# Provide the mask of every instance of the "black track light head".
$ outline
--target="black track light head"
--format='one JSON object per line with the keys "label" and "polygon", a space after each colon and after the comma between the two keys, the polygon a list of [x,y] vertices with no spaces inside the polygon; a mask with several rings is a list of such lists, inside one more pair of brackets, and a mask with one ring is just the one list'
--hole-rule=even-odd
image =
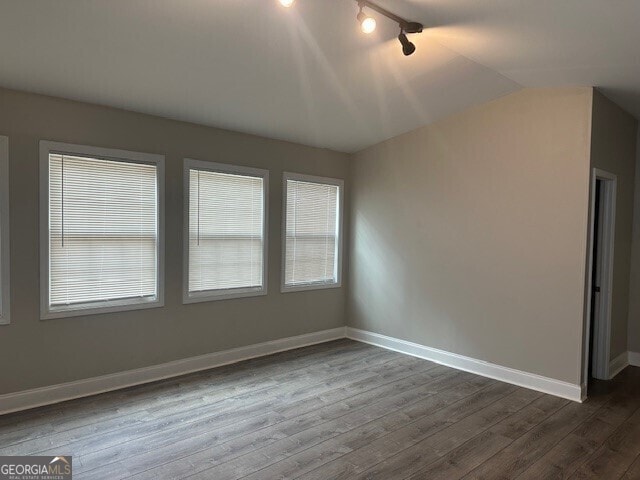
{"label": "black track light head", "polygon": [[414,44],[408,40],[408,39],[404,31],[401,31],[401,32],[398,37],[398,39],[402,45],[402,49],[403,53],[405,56],[409,56],[413,54],[415,52],[416,48]]}

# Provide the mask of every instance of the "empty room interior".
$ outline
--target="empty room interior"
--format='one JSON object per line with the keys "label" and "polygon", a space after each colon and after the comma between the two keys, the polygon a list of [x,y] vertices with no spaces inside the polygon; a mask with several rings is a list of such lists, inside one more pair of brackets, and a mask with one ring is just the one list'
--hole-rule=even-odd
{"label": "empty room interior", "polygon": [[0,480],[109,479],[311,480],[356,479],[640,479],[640,0],[0,0]]}

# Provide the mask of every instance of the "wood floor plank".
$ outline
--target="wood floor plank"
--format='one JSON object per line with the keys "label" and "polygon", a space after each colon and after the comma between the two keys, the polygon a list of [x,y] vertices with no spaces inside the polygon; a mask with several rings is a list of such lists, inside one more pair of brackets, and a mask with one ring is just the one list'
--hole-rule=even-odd
{"label": "wood floor plank", "polygon": [[[305,445],[304,449],[299,449],[291,455],[269,457],[273,464],[262,462],[263,468],[247,476],[244,470],[241,475],[235,474],[227,478],[244,478],[251,480],[262,478],[294,478],[346,454],[352,452],[381,439],[406,427],[407,432],[402,438],[419,438],[429,434],[444,424],[456,422],[453,418],[457,415],[463,416],[513,392],[514,387],[507,385],[494,383],[465,399],[456,403],[436,414],[430,408],[425,409],[422,402],[408,407],[332,437],[319,444]],[[203,474],[193,478],[204,478],[208,471]]]}
{"label": "wood floor plank", "polygon": [[[497,423],[513,415],[537,400],[541,394],[523,389],[516,388],[513,393],[479,410],[414,444],[404,449],[399,453],[374,466],[359,473],[351,478],[383,479],[390,478],[405,478],[418,472],[456,448],[460,449],[460,456],[465,451],[461,446]],[[509,441],[504,437],[500,437],[496,434],[495,439],[504,438],[504,442]]]}
{"label": "wood floor plank", "polygon": [[611,382],[596,382],[589,401],[581,405],[347,339],[273,355],[177,378],[0,417],[0,454],[72,454],[76,476],[85,479],[238,479],[250,480],[284,478],[311,480],[365,479],[538,479],[567,478],[640,479],[640,368],[628,367]]}
{"label": "wood floor plank", "polygon": [[570,477],[615,431],[619,427],[640,407],[640,396],[634,394],[625,389],[620,389],[608,398],[606,403],[589,418],[520,475],[517,480],[533,480],[542,478],[555,479],[565,479]]}
{"label": "wood floor plank", "polygon": [[[211,467],[236,459],[240,456],[260,449],[260,453],[266,453],[262,446],[271,446],[272,452],[278,452],[278,448],[273,447],[274,442],[270,441],[266,442],[260,441],[247,445],[247,441],[251,441],[252,437],[248,436],[240,439],[187,456],[173,463],[165,469],[164,467],[154,469],[132,477],[138,479],[146,479],[157,478],[160,471],[170,471],[172,476],[176,478],[195,473],[205,469],[207,465]],[[482,387],[474,386],[466,389],[461,387],[468,375],[457,372],[451,372],[444,378],[439,378],[418,388],[426,389],[419,396],[445,396],[450,392],[456,396],[460,390],[475,391]],[[298,425],[297,418],[284,424],[279,430],[284,435],[283,439],[295,438],[301,440],[300,435],[313,438],[308,427],[314,427],[314,422],[310,426],[305,419]],[[363,408],[369,408],[369,416],[373,408],[377,412],[384,410],[385,406],[378,403],[382,401],[387,405],[396,401],[406,402],[405,396],[391,397],[376,397],[371,401],[365,402]],[[346,421],[345,416],[341,414],[335,423],[328,424],[324,421],[320,427],[320,432],[331,435],[331,428],[341,428]],[[335,408],[335,404],[318,411],[321,417],[327,416]],[[289,446],[291,442],[285,442],[280,447]],[[261,459],[261,455],[257,455],[257,462]]]}
{"label": "wood floor plank", "polygon": [[[199,419],[192,424],[180,425],[174,430],[161,429],[138,441],[121,443],[109,448],[99,450],[93,453],[79,455],[78,460],[81,464],[98,465],[104,470],[107,464],[116,461],[120,462],[125,458],[150,452],[153,466],[158,466],[157,457],[160,449],[164,449],[162,459],[167,460],[195,453],[194,441],[210,447],[219,443],[227,442],[248,433],[252,434],[249,445],[255,446],[257,429],[244,430],[244,423],[255,427],[254,419],[259,420],[264,419],[262,426],[271,428],[258,433],[263,436],[263,441],[274,441],[291,434],[359,408],[365,398],[380,400],[380,396],[373,396],[366,392],[380,386],[380,390],[400,395],[407,390],[406,395],[417,395],[410,389],[418,389],[445,374],[445,370],[432,364],[418,362],[410,366],[402,362],[395,368],[390,366],[384,374],[357,381],[351,384],[330,390],[311,397],[282,399],[271,409],[265,409],[265,413],[235,422],[218,425],[219,416],[213,416],[211,420]],[[138,472],[150,467],[142,457],[129,462],[128,473]],[[321,408],[316,399],[325,400],[325,408]],[[355,400],[340,402],[338,401],[355,395]],[[395,388],[395,391],[389,390],[388,384]],[[234,453],[239,447],[236,441]]]}
{"label": "wood floor plank", "polygon": [[636,410],[635,414],[617,428],[601,447],[597,449],[581,467],[569,478],[573,480],[592,479],[619,479],[624,475],[640,454],[640,410]]}
{"label": "wood floor plank", "polygon": [[[371,382],[372,389],[345,399],[327,403],[322,409],[313,404],[306,406],[304,400],[291,404],[289,412],[284,408],[278,413],[269,413],[233,425],[199,434],[196,429],[189,438],[180,440],[164,434],[154,438],[147,438],[143,444],[126,444],[121,446],[122,450],[115,453],[104,450],[83,456],[78,460],[89,465],[100,465],[100,471],[109,471],[114,478],[140,473],[150,469],[160,470],[164,464],[207,450],[208,460],[221,459],[230,459],[299,432],[356,410],[370,403],[397,393],[408,398],[419,394],[429,380],[438,377],[430,372],[415,375],[374,388],[377,383]],[[341,389],[322,396],[329,399],[338,394],[342,397],[348,392]],[[114,464],[110,464],[106,455],[112,455],[119,460]],[[281,421],[270,424],[269,420],[275,415]]]}
{"label": "wood floor plank", "polygon": [[[284,357],[282,365],[268,363],[266,356],[246,362],[257,365],[251,371],[245,363],[226,366],[163,381],[106,393],[99,396],[74,400],[56,405],[8,415],[0,416],[0,445],[7,445],[39,436],[45,429],[41,418],[46,418],[47,431],[58,432],[99,421],[103,421],[107,415],[122,416],[128,411],[134,412],[165,401],[177,401],[183,395],[191,394],[200,390],[211,390],[212,385],[219,385],[220,389],[225,388],[243,388],[243,383],[236,380],[243,378],[247,386],[252,384],[248,371],[269,378],[281,374],[288,374],[315,364],[327,362],[327,367],[338,358],[342,361],[348,360],[347,353],[358,359],[358,352],[375,352],[372,347],[364,349],[359,347],[352,351],[349,344],[341,341],[329,346],[326,352],[314,346],[308,358],[299,352],[294,355]],[[13,439],[8,436],[14,434]]]}
{"label": "wood floor plank", "polygon": [[[417,421],[371,443],[358,449],[301,476],[306,479],[348,479],[363,471],[408,448],[422,439],[448,427],[465,414],[470,414],[482,408],[484,399],[479,395],[471,396],[463,391],[465,386],[471,387],[475,394],[478,388],[471,385],[481,377],[475,377],[468,384],[462,386],[447,396],[441,395],[426,400],[414,408],[412,414]],[[489,387],[493,384],[489,381]],[[510,391],[506,389],[505,394]]]}
{"label": "wood floor plank", "polygon": [[103,412],[110,406],[120,407],[132,403],[149,400],[149,396],[160,394],[164,392],[172,393],[183,388],[187,384],[191,386],[197,386],[219,378],[231,379],[235,376],[244,376],[248,371],[259,372],[264,375],[269,375],[279,371],[292,371],[298,368],[304,368],[307,362],[322,362],[323,359],[341,352],[352,352],[356,358],[358,351],[375,351],[375,347],[345,339],[334,341],[286,351],[215,368],[182,376],[104,393],[100,395],[72,400],[15,413],[0,415],[0,432],[6,434],[28,428],[42,428],[42,423],[68,419],[97,412]]}
{"label": "wood floor plank", "polygon": [[[401,355],[393,352],[383,352],[373,347],[352,349],[351,345],[340,342],[340,344],[330,346],[326,352],[315,350],[307,357],[299,353],[295,356],[285,358],[283,364],[269,363],[265,359],[252,370],[243,364],[238,364],[237,369],[227,366],[174,379],[136,387],[117,392],[108,392],[103,396],[64,402],[69,405],[64,414],[57,412],[48,417],[45,425],[30,411],[0,417],[3,421],[7,417],[15,421],[19,428],[11,424],[0,426],[0,445],[10,445],[36,438],[44,434],[57,433],[93,423],[105,421],[109,416],[121,418],[128,413],[134,414],[142,410],[148,410],[156,406],[160,408],[167,403],[178,403],[206,392],[210,396],[217,392],[222,398],[263,388],[273,387],[289,378],[295,378],[300,371],[310,369],[326,371],[333,375],[342,368],[352,368],[352,361],[357,360],[364,363],[374,362],[381,358],[397,358]],[[266,357],[247,361],[253,363]]]}
{"label": "wood floor plank", "polygon": [[[542,396],[537,398],[532,402],[489,428],[472,437],[473,432],[469,432],[471,438],[459,446],[448,451],[446,450],[453,446],[448,439],[443,442],[436,438],[430,440],[431,445],[424,445],[425,448],[431,448],[441,457],[431,464],[424,462],[425,466],[410,476],[410,480],[427,479],[440,479],[444,480],[461,478],[496,454],[550,415],[567,405],[567,401],[558,398]],[[443,431],[441,436],[446,436],[447,432]]]}
{"label": "wood floor plank", "polygon": [[518,476],[552,448],[570,432],[588,418],[601,406],[601,402],[595,401],[584,405],[573,403],[567,405],[516,440],[507,447],[462,478],[469,479],[512,479]]}
{"label": "wood floor plank", "polygon": [[[372,351],[362,356],[363,366],[353,364],[351,357],[347,357],[346,364],[338,363],[330,366],[314,365],[291,372],[285,372],[257,381],[252,377],[248,380],[242,378],[239,387],[224,388],[235,380],[227,380],[208,389],[198,388],[195,392],[191,389],[164,397],[160,400],[138,403],[130,409],[122,407],[113,415],[98,416],[95,422],[85,423],[57,432],[49,432],[47,436],[36,435],[35,438],[8,445],[0,449],[0,455],[19,455],[40,453],[54,445],[67,445],[79,439],[88,439],[99,435],[104,441],[106,432],[115,435],[124,423],[126,430],[123,435],[133,435],[137,429],[160,418],[164,421],[182,421],[185,414],[194,417],[200,416],[203,410],[215,410],[219,416],[223,411],[234,410],[239,416],[239,408],[248,408],[254,402],[263,402],[270,398],[297,390],[308,392],[319,383],[333,382],[345,384],[358,376],[362,379],[388,369],[384,365],[388,362],[398,362],[402,364],[411,361],[398,355],[379,355],[379,352]],[[189,410],[185,413],[185,405],[189,405]]]}
{"label": "wood floor plank", "polygon": [[640,455],[638,455],[635,460],[620,479],[624,480],[640,480]]}
{"label": "wood floor plank", "polygon": [[101,434],[98,438],[90,437],[88,442],[72,445],[79,454],[98,450],[113,444],[119,444],[122,437],[131,439],[143,437],[158,430],[158,425],[164,430],[179,427],[183,427],[191,422],[213,420],[212,428],[223,426],[268,411],[288,400],[309,398],[322,392],[358,381],[370,381],[382,372],[412,372],[411,367],[406,365],[407,359],[394,358],[379,364],[367,366],[363,368],[354,367],[352,371],[344,372],[332,377],[305,375],[301,375],[297,380],[283,383],[274,389],[251,391],[239,396],[226,398],[215,402],[182,402],[170,408],[157,411],[144,411],[143,425],[135,425],[125,430],[122,429]]}

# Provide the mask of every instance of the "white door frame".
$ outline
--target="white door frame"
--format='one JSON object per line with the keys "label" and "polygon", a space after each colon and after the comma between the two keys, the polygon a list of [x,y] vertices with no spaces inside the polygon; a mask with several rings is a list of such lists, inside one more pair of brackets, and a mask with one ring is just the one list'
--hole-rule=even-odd
{"label": "white door frame", "polygon": [[[588,382],[589,363],[592,357],[595,359],[593,374],[596,378],[607,380],[611,378],[609,368],[610,360],[612,295],[615,230],[617,175],[595,168],[592,170],[590,196],[588,269],[586,297],[587,312],[584,345],[583,366],[583,386]],[[602,194],[600,206],[602,210],[601,226],[602,236],[599,243],[602,269],[600,291],[595,303],[597,314],[594,318],[594,351],[590,352],[591,307],[592,275],[594,266],[592,251],[595,233],[595,219],[596,183],[597,179],[602,181]]]}

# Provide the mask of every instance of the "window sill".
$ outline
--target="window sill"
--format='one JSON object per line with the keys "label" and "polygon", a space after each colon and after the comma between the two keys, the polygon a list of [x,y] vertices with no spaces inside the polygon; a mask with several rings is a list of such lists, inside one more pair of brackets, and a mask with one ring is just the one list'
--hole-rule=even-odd
{"label": "window sill", "polygon": [[244,298],[263,296],[267,295],[267,291],[266,287],[260,287],[259,289],[255,288],[245,288],[225,290],[216,290],[191,293],[185,292],[183,295],[183,304],[187,304],[226,300]]}
{"label": "window sill", "polygon": [[304,291],[316,290],[331,289],[339,288],[342,286],[341,282],[337,282],[333,283],[315,283],[295,285],[281,285],[281,293],[297,292]]}
{"label": "window sill", "polygon": [[82,305],[52,308],[48,306],[42,306],[40,320],[46,320],[91,315],[131,311],[153,308],[159,308],[164,306],[164,300],[155,298],[157,299],[142,300],[138,299],[122,301],[111,301],[82,306]]}

